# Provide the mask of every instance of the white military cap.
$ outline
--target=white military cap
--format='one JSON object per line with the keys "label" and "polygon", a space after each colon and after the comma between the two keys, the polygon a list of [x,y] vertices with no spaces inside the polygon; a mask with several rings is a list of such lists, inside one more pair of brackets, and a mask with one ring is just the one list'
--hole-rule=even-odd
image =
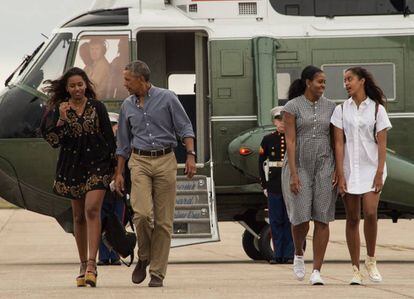
{"label": "white military cap", "polygon": [[277,106],[275,107],[270,110],[272,118],[274,118],[278,116],[282,116],[281,115],[283,108],[283,106]]}
{"label": "white military cap", "polygon": [[118,113],[108,112],[108,117],[109,115],[110,122],[114,123],[118,123],[119,115]]}

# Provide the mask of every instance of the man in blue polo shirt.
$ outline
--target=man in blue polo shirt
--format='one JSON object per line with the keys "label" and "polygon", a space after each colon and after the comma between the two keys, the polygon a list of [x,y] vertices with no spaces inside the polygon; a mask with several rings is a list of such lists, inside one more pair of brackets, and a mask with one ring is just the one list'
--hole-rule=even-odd
{"label": "man in blue polo shirt", "polygon": [[146,277],[146,269],[148,265],[151,278],[149,287],[162,287],[166,272],[171,241],[176,195],[176,182],[177,162],[173,151],[177,144],[177,136],[184,142],[187,153],[185,172],[190,179],[196,172],[194,142],[194,132],[189,118],[177,97],[172,91],[153,86],[150,82],[150,69],[143,61],[133,61],[124,68],[124,84],[131,95],[122,104],[119,118],[117,139],[118,147],[116,152],[118,159],[118,164],[115,176],[115,184],[117,192],[124,193],[124,180],[122,175],[126,161],[129,157],[128,165],[131,172],[131,204],[134,211],[134,223],[136,227],[138,243],[138,254],[139,260],[132,274],[132,281],[137,284],[141,283]]}

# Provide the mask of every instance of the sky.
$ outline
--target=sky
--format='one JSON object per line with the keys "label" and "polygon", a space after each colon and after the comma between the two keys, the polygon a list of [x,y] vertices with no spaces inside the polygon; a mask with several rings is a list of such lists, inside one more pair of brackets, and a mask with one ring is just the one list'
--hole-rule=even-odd
{"label": "sky", "polygon": [[34,0],[0,0],[1,5],[0,14],[0,34],[1,38],[0,55],[0,87],[4,86],[4,81],[22,61],[23,57],[27,54],[31,54],[36,47],[46,38],[41,35],[51,36],[52,30],[71,18],[89,9],[94,0]]}

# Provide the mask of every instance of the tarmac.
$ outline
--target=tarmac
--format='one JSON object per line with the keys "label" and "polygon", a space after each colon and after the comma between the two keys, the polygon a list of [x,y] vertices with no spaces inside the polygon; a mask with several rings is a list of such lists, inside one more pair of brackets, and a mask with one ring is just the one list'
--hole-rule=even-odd
{"label": "tarmac", "polygon": [[[352,273],[344,233],[344,221],[335,221],[331,226],[331,236],[326,255],[326,261],[322,269],[322,275],[326,282],[326,286],[310,286],[308,281],[311,268],[312,247],[310,235],[305,257],[307,261],[307,277],[302,283],[294,279],[290,265],[271,265],[267,263],[251,261],[245,254],[241,246],[242,227],[238,223],[224,222],[219,224],[222,242],[204,244],[172,249],[167,274],[163,288],[151,288],[147,287],[148,279],[139,285],[132,284],[131,277],[133,267],[119,266],[102,266],[98,268],[98,288],[75,288],[75,278],[79,270],[77,252],[73,236],[64,232],[53,218],[44,216],[20,209],[0,209],[0,298],[181,298],[336,298],[414,298],[414,221],[402,220],[395,224],[388,220],[380,220],[377,251],[378,265],[384,279],[380,284],[371,283],[365,274],[365,286],[352,286],[348,285]],[[365,247],[360,252],[365,255]]]}

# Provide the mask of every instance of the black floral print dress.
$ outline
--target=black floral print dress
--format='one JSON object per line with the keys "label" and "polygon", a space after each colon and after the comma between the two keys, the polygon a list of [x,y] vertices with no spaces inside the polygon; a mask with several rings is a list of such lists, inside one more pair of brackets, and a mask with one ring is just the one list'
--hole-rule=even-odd
{"label": "black floral print dress", "polygon": [[43,137],[52,147],[56,148],[60,147],[60,152],[56,170],[56,175],[54,183],[53,190],[56,194],[72,199],[82,199],[88,191],[95,190],[103,190],[107,189],[111,181],[116,163],[115,156],[116,145],[107,110],[102,102],[92,99],[88,99],[85,105],[84,111],[82,115],[78,116],[74,110],[70,109],[67,113],[68,120],[61,126],[56,126],[59,119],[59,107],[57,106],[49,111],[44,118],[42,122],[41,129]]}

